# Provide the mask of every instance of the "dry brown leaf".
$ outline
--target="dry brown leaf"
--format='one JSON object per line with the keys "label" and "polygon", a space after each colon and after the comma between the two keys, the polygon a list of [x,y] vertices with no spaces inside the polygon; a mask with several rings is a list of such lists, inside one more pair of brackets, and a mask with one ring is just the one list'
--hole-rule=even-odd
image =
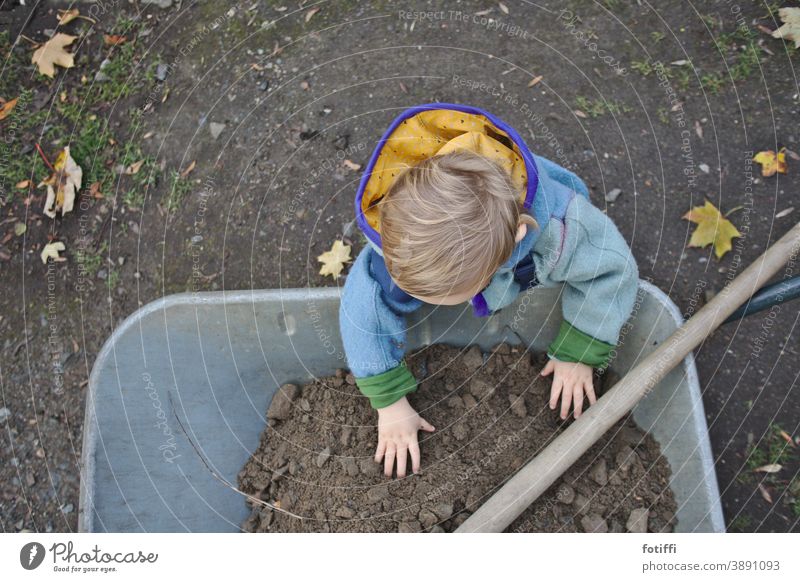
{"label": "dry brown leaf", "polygon": [[109,46],[118,46],[123,44],[127,41],[127,37],[120,35],[114,35],[104,34],[103,36],[105,44]]}
{"label": "dry brown leaf", "polygon": [[692,235],[688,247],[704,247],[713,244],[716,257],[719,259],[732,249],[731,238],[742,236],[729,220],[721,215],[719,211],[710,201],[706,200],[705,205],[694,207],[682,217],[698,225]]}
{"label": "dry brown leaf", "polygon": [[584,119],[588,118],[587,114],[580,110],[574,110],[573,113],[578,117]]}
{"label": "dry brown leaf", "polygon": [[141,160],[133,163],[124,170],[124,174],[129,175],[134,175],[138,173],[142,166],[145,160]]}
{"label": "dry brown leaf", "polygon": [[767,464],[753,469],[754,472],[775,473],[779,472],[782,468],[782,465],[775,463],[771,464]]}
{"label": "dry brown leaf", "polygon": [[59,154],[54,165],[54,173],[38,186],[47,185],[47,196],[43,212],[48,217],[55,218],[57,212],[61,211],[61,216],[72,211],[76,192],[81,188],[82,174],[82,169],[73,159],[70,154],[69,146],[66,146]]}
{"label": "dry brown leaf", "polygon": [[100,182],[95,182],[90,185],[89,195],[96,199],[101,199],[104,197],[100,191]]}
{"label": "dry brown leaf", "polygon": [[69,46],[78,37],[61,33],[57,33],[49,40],[37,49],[33,54],[31,62],[37,65],[40,73],[51,78],[55,75],[55,65],[65,68],[70,68],[74,67],[74,55],[66,51],[65,47]]}
{"label": "dry brown leaf", "polygon": [[769,177],[777,173],[787,174],[787,166],[785,158],[785,148],[783,148],[777,152],[770,150],[759,152],[752,160],[762,165],[762,176]]}
{"label": "dry brown leaf", "polygon": [[68,10],[64,9],[57,10],[58,17],[58,21],[59,25],[65,25],[79,17],[80,13],[78,9],[72,9]]}
{"label": "dry brown leaf", "polygon": [[532,87],[536,85],[543,80],[543,75],[540,75],[535,77],[528,83],[528,87]]}
{"label": "dry brown leaf", "polygon": [[2,105],[0,105],[0,120],[5,119],[11,112],[15,106],[18,101],[18,97],[8,101],[3,101]]}
{"label": "dry brown leaf", "polygon": [[773,503],[772,497],[769,492],[763,485],[764,484],[759,483],[758,488],[764,500],[771,504]]}
{"label": "dry brown leaf", "polygon": [[29,187],[30,185],[30,180],[24,180],[17,183],[16,183],[15,187],[18,189],[25,189]]}
{"label": "dry brown leaf", "polygon": [[305,22],[308,23],[314,15],[318,13],[320,9],[320,7],[315,7],[306,12],[305,17]]}
{"label": "dry brown leaf", "polygon": [[196,165],[196,160],[193,160],[186,169],[183,170],[180,174],[181,178],[185,178],[195,169]]}
{"label": "dry brown leaf", "polygon": [[48,258],[52,258],[55,262],[63,262],[67,260],[66,257],[61,257],[59,253],[65,250],[65,245],[63,242],[57,241],[45,245],[40,255],[43,263],[47,264]]}
{"label": "dry brown leaf", "polygon": [[344,267],[345,263],[351,260],[350,251],[351,253],[351,246],[343,244],[342,240],[335,240],[330,250],[325,252],[318,256],[318,261],[324,263],[319,272],[320,275],[331,275],[334,279],[338,279]]}
{"label": "dry brown leaf", "polygon": [[800,8],[791,8],[783,8],[779,9],[778,14],[784,24],[772,33],[773,38],[781,38],[785,40],[793,40],[795,44],[795,48],[800,48]]}
{"label": "dry brown leaf", "polygon": [[361,169],[361,165],[352,161],[348,159],[344,159],[343,163],[346,167],[354,171],[357,171]]}

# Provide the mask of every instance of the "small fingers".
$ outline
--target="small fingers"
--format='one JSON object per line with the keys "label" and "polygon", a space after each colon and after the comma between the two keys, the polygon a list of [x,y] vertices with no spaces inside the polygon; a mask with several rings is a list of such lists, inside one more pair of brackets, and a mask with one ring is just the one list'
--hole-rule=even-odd
{"label": "small fingers", "polygon": [[396,453],[395,442],[391,442],[387,444],[384,468],[384,476],[391,478],[393,470]]}
{"label": "small fingers", "polygon": [[415,437],[409,444],[409,452],[411,456],[412,462],[412,472],[416,474],[420,469],[420,452],[418,442]]}
{"label": "small fingers", "polygon": [[550,398],[549,405],[551,410],[555,409],[559,397],[562,390],[563,383],[560,377],[556,377],[553,381]]}
{"label": "small fingers", "polygon": [[594,404],[597,400],[594,389],[592,380],[590,379],[585,385],[585,390],[590,404]]}
{"label": "small fingers", "polygon": [[573,393],[573,388],[569,386],[564,386],[562,390],[562,400],[561,413],[560,415],[562,419],[566,419],[569,411],[572,399]]}
{"label": "small fingers", "polygon": [[539,375],[546,376],[553,372],[554,368],[554,360],[550,359],[545,366]]}
{"label": "small fingers", "polygon": [[583,392],[583,385],[577,384],[574,388],[573,392],[574,414],[574,418],[578,418],[582,413],[584,393]]}
{"label": "small fingers", "polygon": [[375,452],[374,461],[379,464],[384,454],[386,449],[386,445],[387,441],[383,438],[380,438]]}
{"label": "small fingers", "polygon": [[397,478],[404,478],[406,475],[406,467],[407,463],[408,453],[407,445],[403,444],[399,444],[397,448],[397,454],[396,458],[397,462]]}
{"label": "small fingers", "polygon": [[433,426],[424,419],[420,417],[420,428],[428,432],[432,432],[436,429]]}

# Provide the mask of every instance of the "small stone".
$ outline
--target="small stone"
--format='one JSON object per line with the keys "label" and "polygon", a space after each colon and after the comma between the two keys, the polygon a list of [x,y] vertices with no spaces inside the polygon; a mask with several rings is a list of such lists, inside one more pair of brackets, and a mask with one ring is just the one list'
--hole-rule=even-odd
{"label": "small stone", "polygon": [[703,172],[707,174],[711,173],[710,172],[710,168],[707,164],[703,163],[699,163],[701,164],[698,164],[698,168]]}
{"label": "small stone", "polygon": [[465,367],[469,370],[478,370],[483,364],[483,356],[479,346],[475,345],[469,348],[463,356],[462,360]]}
{"label": "small stone", "polygon": [[453,504],[451,503],[442,502],[435,505],[432,509],[433,513],[442,521],[444,521],[448,519],[452,516],[454,508]]}
{"label": "small stone", "polygon": [[287,464],[273,471],[271,479],[273,482],[276,481],[285,475],[289,470],[289,465]]}
{"label": "small stone", "polygon": [[349,446],[349,442],[352,434],[352,427],[347,426],[342,429],[342,432],[340,438],[340,443],[345,447]]}
{"label": "small stone", "polygon": [[346,383],[351,386],[356,385],[356,381],[354,375],[350,373],[348,373],[345,378]]}
{"label": "small stone", "polygon": [[101,62],[97,71],[94,78],[95,82],[106,82],[110,80],[110,77],[103,72],[104,69],[108,67],[111,63],[110,59],[106,58]]}
{"label": "small stone", "polygon": [[590,508],[590,503],[589,498],[580,493],[576,494],[573,502],[573,506],[578,513],[582,514],[586,514]]}
{"label": "small stone", "polygon": [[65,514],[68,514],[72,512],[74,508],[73,504],[71,503],[69,503],[62,508],[62,512]]}
{"label": "small stone", "polygon": [[0,422],[4,422],[5,421],[11,416],[11,412],[10,411],[7,407],[3,407],[1,408],[0,409]]}
{"label": "small stone", "polygon": [[290,417],[292,409],[292,403],[299,393],[299,387],[293,384],[285,384],[275,393],[267,413],[267,419],[284,420]]}
{"label": "small stone", "polygon": [[356,477],[359,473],[359,468],[354,458],[350,457],[346,457],[341,460],[342,466],[345,471],[350,477]]}
{"label": "small stone", "polygon": [[420,522],[425,529],[429,529],[438,523],[439,519],[433,512],[427,509],[422,509],[417,516]]}
{"label": "small stone", "polygon": [[473,395],[469,394],[462,394],[461,398],[464,404],[468,410],[473,408],[477,405],[477,401]]}
{"label": "small stone", "polygon": [[351,519],[355,517],[356,513],[352,508],[345,506],[338,508],[335,514],[339,517],[347,519]]}
{"label": "small stone", "polygon": [[398,527],[398,533],[420,533],[422,530],[421,524],[417,521],[407,521],[405,522],[401,522]]}
{"label": "small stone", "polygon": [[309,412],[311,409],[311,405],[310,403],[307,399],[303,398],[298,402],[302,411]]}
{"label": "small stone", "polygon": [[30,487],[34,486],[36,482],[36,480],[34,474],[30,472],[29,472],[27,473],[26,474],[26,484]]}
{"label": "small stone", "polygon": [[322,468],[331,456],[331,451],[330,447],[325,447],[319,454],[317,457],[316,462],[317,467]]}
{"label": "small stone", "polygon": [[615,202],[622,192],[622,190],[618,188],[614,188],[606,193],[605,196],[605,200],[608,202]]}
{"label": "small stone", "polygon": [[173,5],[173,0],[142,0],[142,4],[148,4],[155,5],[160,8],[165,9],[169,8]]}
{"label": "small stone", "polygon": [[459,409],[464,407],[464,402],[460,396],[455,395],[447,399],[446,403],[449,408]]}
{"label": "small stone", "polygon": [[213,139],[217,139],[225,128],[226,127],[224,123],[211,122],[209,125],[209,129]]}
{"label": "small stone", "polygon": [[600,460],[593,465],[589,472],[590,478],[596,483],[601,486],[605,486],[608,482],[607,464],[605,459],[601,458]]}
{"label": "small stone", "polygon": [[430,533],[446,533],[446,532],[441,526],[437,525],[435,525],[430,529]]}
{"label": "small stone", "polygon": [[580,522],[585,532],[602,533],[607,533],[609,530],[605,519],[601,516],[595,513],[592,513],[581,518]]}
{"label": "small stone", "polygon": [[378,502],[388,497],[389,494],[388,487],[384,486],[376,486],[369,489],[367,493],[367,497],[370,502]]}
{"label": "small stone", "polygon": [[269,88],[269,81],[267,80],[261,80],[263,81],[259,82],[257,86],[260,91],[267,91]]}
{"label": "small stone", "polygon": [[527,411],[524,399],[520,396],[511,394],[509,397],[511,411],[514,415],[518,417],[523,418],[527,415]]}
{"label": "small stone", "polygon": [[556,497],[559,502],[569,505],[572,504],[576,497],[575,491],[571,486],[566,483],[562,483],[556,490]]}
{"label": "small stone", "polygon": [[476,399],[481,400],[487,396],[493,391],[493,387],[487,382],[479,378],[474,378],[470,381],[469,390],[470,392]]}
{"label": "small stone", "polygon": [[647,533],[648,517],[649,512],[647,508],[638,508],[633,510],[632,510],[626,523],[626,530],[632,533]]}
{"label": "small stone", "polygon": [[169,67],[165,64],[161,63],[157,65],[155,73],[156,79],[160,81],[165,81],[169,72]]}

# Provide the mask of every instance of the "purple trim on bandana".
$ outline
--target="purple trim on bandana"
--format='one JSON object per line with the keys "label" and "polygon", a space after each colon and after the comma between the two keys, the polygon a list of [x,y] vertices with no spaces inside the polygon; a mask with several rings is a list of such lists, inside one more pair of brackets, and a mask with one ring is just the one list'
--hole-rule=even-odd
{"label": "purple trim on bandana", "polygon": [[382,149],[388,139],[398,126],[404,121],[423,111],[440,109],[451,110],[472,114],[482,115],[488,119],[499,129],[505,132],[518,147],[525,163],[527,174],[527,189],[525,201],[523,205],[524,209],[528,210],[532,207],[534,196],[538,186],[538,171],[532,155],[524,141],[516,131],[500,119],[489,113],[479,108],[465,105],[444,103],[430,103],[409,108],[402,112],[391,124],[381,138],[374,150],[360,181],[355,199],[355,210],[357,223],[368,239],[382,249],[379,233],[370,226],[361,208],[361,203],[364,191]]}
{"label": "purple trim on bandana", "polygon": [[491,314],[486,301],[482,294],[483,293],[479,293],[470,300],[473,307],[473,311],[475,316],[480,317],[485,317]]}

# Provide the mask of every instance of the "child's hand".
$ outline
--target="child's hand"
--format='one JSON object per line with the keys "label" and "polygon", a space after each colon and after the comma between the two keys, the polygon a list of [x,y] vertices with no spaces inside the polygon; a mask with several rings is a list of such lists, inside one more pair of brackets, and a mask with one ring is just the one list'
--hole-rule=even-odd
{"label": "child's hand", "polygon": [[574,402],[575,411],[573,417],[578,418],[582,411],[584,391],[592,405],[596,402],[596,398],[593,386],[592,368],[586,364],[560,361],[551,358],[541,373],[542,377],[554,373],[549,404],[551,410],[555,409],[559,396],[562,395],[561,418],[565,420],[569,412],[570,404]]}
{"label": "child's hand", "polygon": [[397,478],[405,477],[408,452],[412,456],[412,472],[418,473],[420,465],[420,454],[417,433],[420,429],[430,432],[436,430],[426,420],[422,419],[408,402],[406,396],[391,405],[378,410],[379,416],[378,427],[379,439],[374,461],[378,463],[385,454],[384,474],[388,477],[392,476],[395,460],[397,460]]}

